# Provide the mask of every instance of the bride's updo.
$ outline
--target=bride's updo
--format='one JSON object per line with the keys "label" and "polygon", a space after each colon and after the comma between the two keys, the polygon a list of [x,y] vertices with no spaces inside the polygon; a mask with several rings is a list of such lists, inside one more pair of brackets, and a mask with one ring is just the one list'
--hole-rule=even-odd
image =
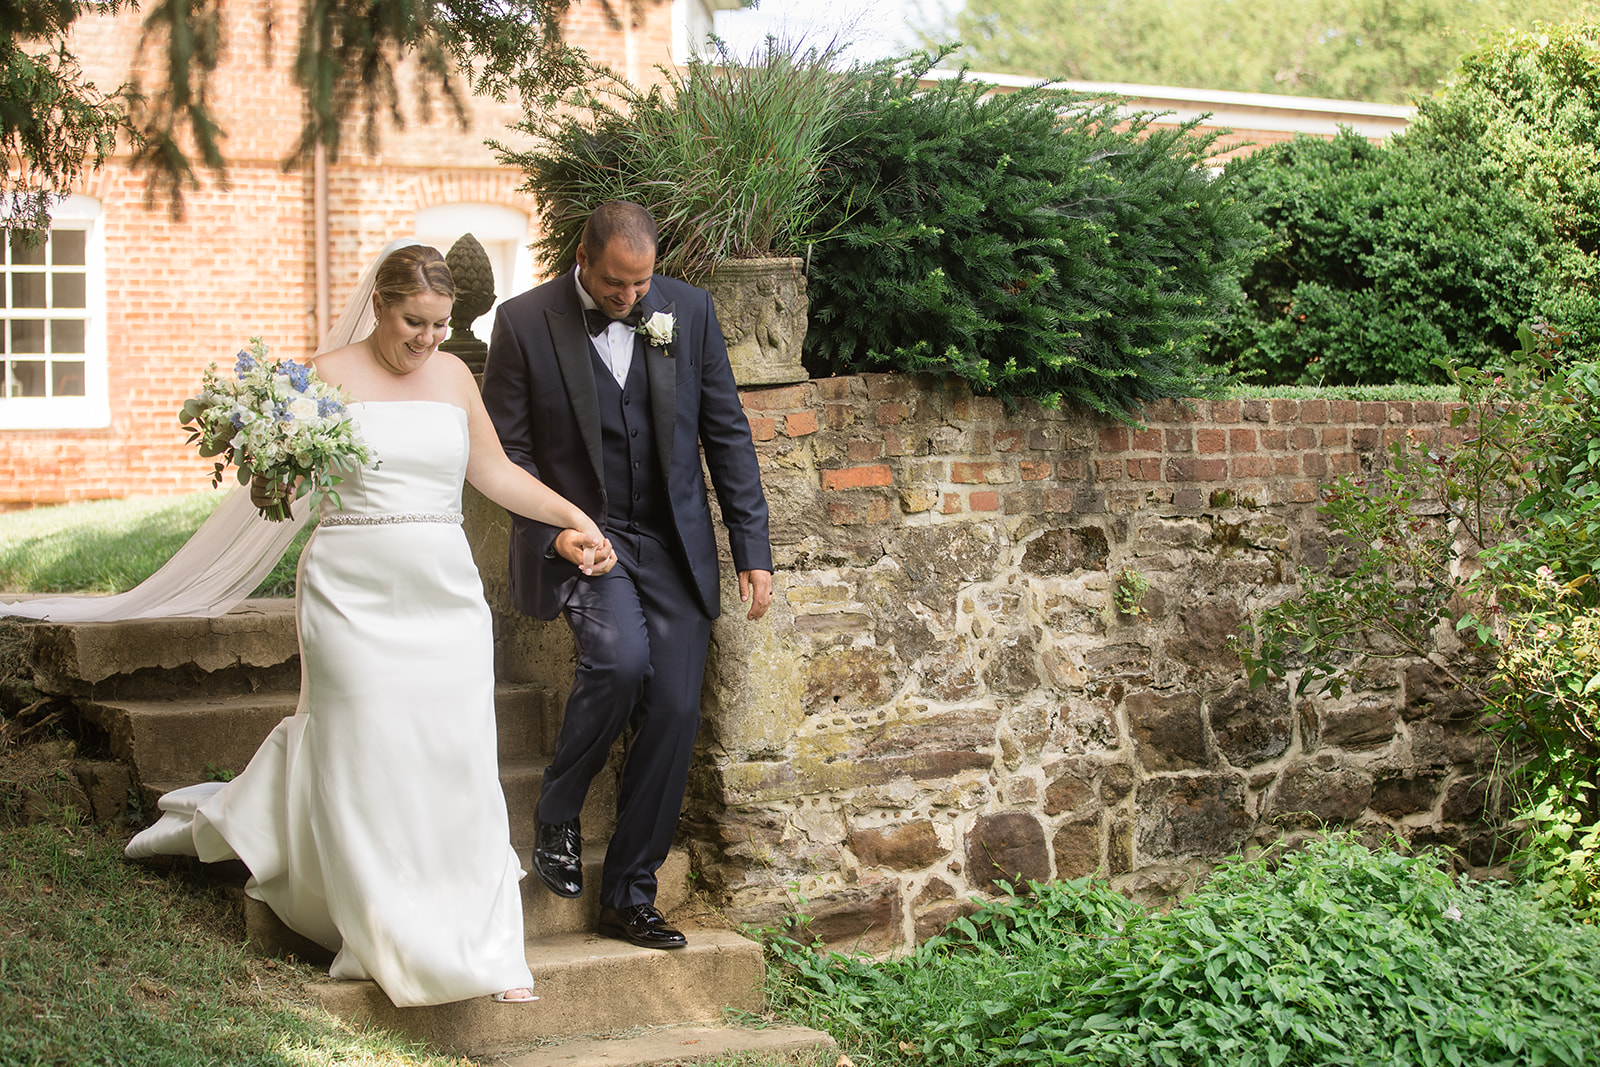
{"label": "bride's updo", "polygon": [[392,306],[408,297],[425,293],[438,294],[454,301],[455,287],[451,273],[442,254],[432,246],[418,244],[404,246],[391,253],[380,265],[374,279],[374,295],[382,306]]}

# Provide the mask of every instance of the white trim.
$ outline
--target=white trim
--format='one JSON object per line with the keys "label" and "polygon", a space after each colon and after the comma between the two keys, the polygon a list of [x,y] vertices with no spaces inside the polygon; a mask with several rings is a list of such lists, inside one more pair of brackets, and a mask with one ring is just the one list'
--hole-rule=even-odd
{"label": "white trim", "polygon": [[[1415,116],[1415,107],[1358,101],[1133,84],[1043,79],[1018,75],[964,72],[968,80],[989,83],[1007,91],[1044,85],[1077,92],[1129,98],[1118,110],[1124,116],[1140,111],[1171,112],[1171,120],[1180,122],[1210,115],[1204,124],[1210,128],[1222,127],[1242,131],[1285,132],[1332,136],[1344,125],[1367,137],[1383,138],[1403,130]],[[932,69],[923,76],[922,83],[929,84],[962,76],[963,72]]]}
{"label": "white trim", "polygon": [[85,263],[86,305],[84,377],[85,395],[81,397],[0,397],[0,430],[107,428],[110,424],[107,365],[105,226],[99,224],[102,212],[100,201],[73,193],[51,210],[52,229],[80,229],[86,231]]}

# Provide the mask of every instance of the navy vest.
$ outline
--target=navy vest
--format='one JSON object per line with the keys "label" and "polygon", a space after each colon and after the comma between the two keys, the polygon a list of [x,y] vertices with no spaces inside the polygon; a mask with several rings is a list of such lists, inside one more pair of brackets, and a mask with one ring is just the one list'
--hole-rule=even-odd
{"label": "navy vest", "polygon": [[599,403],[604,479],[607,502],[607,525],[664,532],[671,529],[671,515],[655,445],[644,356],[636,351],[624,384],[619,387],[611,370],[590,347]]}

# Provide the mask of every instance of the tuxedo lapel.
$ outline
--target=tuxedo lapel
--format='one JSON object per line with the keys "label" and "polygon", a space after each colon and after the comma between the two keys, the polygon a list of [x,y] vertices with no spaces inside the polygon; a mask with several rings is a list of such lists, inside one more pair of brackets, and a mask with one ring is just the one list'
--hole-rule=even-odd
{"label": "tuxedo lapel", "polygon": [[[635,357],[642,351],[646,360],[654,432],[663,478],[670,480],[673,459],[677,405],[676,395],[677,375],[676,357],[669,354],[676,351],[677,339],[662,347],[649,346],[641,335],[636,342]],[[646,308],[651,312],[657,311],[674,312],[674,305],[669,303],[663,307],[652,306],[647,295],[644,301]]]}
{"label": "tuxedo lapel", "polygon": [[591,356],[591,345],[575,293],[566,312],[553,308],[545,308],[545,317],[553,341],[556,358],[576,421],[597,480],[604,486],[604,472],[598,399]]}

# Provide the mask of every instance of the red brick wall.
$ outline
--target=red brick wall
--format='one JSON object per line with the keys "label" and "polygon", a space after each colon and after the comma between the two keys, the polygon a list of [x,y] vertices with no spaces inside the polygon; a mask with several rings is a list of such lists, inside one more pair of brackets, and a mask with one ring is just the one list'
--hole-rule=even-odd
{"label": "red brick wall", "polygon": [[[1358,470],[1363,459],[1408,436],[1439,448],[1459,444],[1465,431],[1448,425],[1453,403],[1400,401],[1374,402],[1281,399],[1160,401],[1143,410],[1144,429],[1085,415],[1045,411],[1032,404],[1008,418],[999,399],[973,396],[957,385],[941,390],[927,378],[899,375],[864,375],[741,392],[753,435],[771,473],[786,476],[800,449],[810,450],[821,490],[818,500],[831,526],[875,525],[930,511],[944,517],[983,512],[1006,516],[1043,513],[1124,514],[1155,504],[1189,509],[1219,506],[1213,492],[1261,507],[1315,503],[1319,485]],[[942,419],[961,429],[944,440],[930,428]]]}
{"label": "red brick wall", "polygon": [[[182,493],[205,487],[210,468],[187,448],[175,414],[210,360],[227,360],[252,335],[262,335],[277,354],[304,357],[316,347],[312,180],[308,169],[281,169],[300,132],[302,98],[290,79],[299,7],[295,0],[243,0],[223,7],[228,55],[215,80],[215,108],[225,129],[226,183],[203,171],[200,189],[186,192],[184,216],[174,219],[163,202],[147,205],[145,183],[121,155],[75,190],[101,201],[106,252],[106,325],[110,426],[85,430],[0,430],[0,507],[111,497]],[[533,216],[533,200],[518,191],[521,173],[499,165],[483,139],[518,140],[504,128],[520,114],[518,104],[473,99],[470,127],[463,131],[442,108],[422,123],[408,97],[406,129],[384,128],[377,153],[366,152],[356,123],[345,129],[342,150],[329,172],[331,315],[337,315],[363,266],[389,240],[410,234],[418,210],[446,203],[471,202],[507,206]],[[568,38],[639,83],[654,80],[656,64],[670,62],[670,3],[645,3],[638,24],[610,24],[595,0],[579,0],[568,17]],[[140,16],[129,12],[113,18],[87,17],[73,39],[88,78],[104,88],[126,81],[133,69]],[[259,30],[270,4],[278,24],[269,55]]]}

